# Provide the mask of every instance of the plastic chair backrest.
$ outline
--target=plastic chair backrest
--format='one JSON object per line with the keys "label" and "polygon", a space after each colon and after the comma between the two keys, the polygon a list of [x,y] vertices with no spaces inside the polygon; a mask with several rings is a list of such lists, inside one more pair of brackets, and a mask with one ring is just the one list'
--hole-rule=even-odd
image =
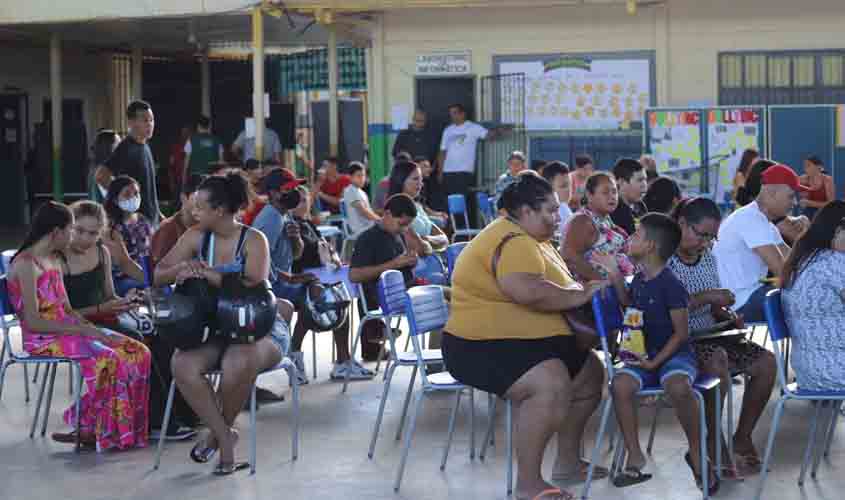
{"label": "plastic chair backrest", "polygon": [[6,274],[9,270],[10,265],[12,259],[17,251],[18,250],[11,249],[5,250],[0,255],[0,274]]}
{"label": "plastic chair backrest", "polygon": [[597,330],[604,355],[605,364],[608,375],[608,380],[612,382],[614,375],[614,368],[610,352],[608,339],[612,332],[620,330],[623,326],[624,318],[619,300],[616,291],[611,287],[600,289],[592,296],[592,307],[596,323]]}
{"label": "plastic chair backrest", "polygon": [[403,275],[400,271],[394,270],[389,270],[382,273],[377,283],[378,298],[383,315],[390,316],[404,314],[406,302],[405,298],[406,288]]}
{"label": "plastic chair backrest", "polygon": [[491,201],[486,192],[476,192],[476,197],[477,203],[479,210],[484,218],[485,224],[489,224],[495,217],[493,206]]}
{"label": "plastic chair backrest", "polygon": [[434,331],[441,330],[445,327],[449,314],[449,309],[445,299],[442,287],[436,286],[420,286],[409,289],[406,293],[406,312],[409,323],[409,335],[413,337]]}
{"label": "plastic chair backrest", "polygon": [[463,214],[466,215],[467,208],[466,207],[466,200],[463,194],[453,194],[448,196],[448,210],[451,215],[459,215]]}
{"label": "plastic chair backrest", "polygon": [[785,320],[782,304],[782,291],[779,289],[775,289],[768,292],[764,301],[764,312],[766,319],[770,337],[771,337],[777,368],[777,375],[780,386],[786,391],[789,383],[786,379],[786,362],[783,357],[784,353],[781,348],[781,342],[792,337]]}
{"label": "plastic chair backrest", "polygon": [[450,280],[454,271],[458,258],[461,253],[468,243],[466,242],[457,242],[459,243],[454,243],[448,246],[445,252],[446,256],[448,272],[448,276]]}
{"label": "plastic chair backrest", "polygon": [[431,255],[419,257],[414,272],[415,277],[427,280],[428,284],[445,285],[447,280],[446,271],[444,268],[443,263],[438,255],[434,254]]}

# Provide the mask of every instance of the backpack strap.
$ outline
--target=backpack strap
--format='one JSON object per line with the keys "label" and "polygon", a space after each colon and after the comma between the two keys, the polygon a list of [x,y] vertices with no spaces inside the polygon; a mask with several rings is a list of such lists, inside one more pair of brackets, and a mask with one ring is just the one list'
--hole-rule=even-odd
{"label": "backpack strap", "polygon": [[498,274],[497,269],[500,258],[503,251],[504,246],[511,240],[524,234],[520,233],[512,232],[505,235],[501,241],[497,246],[494,251],[491,260],[491,270],[494,280],[498,280]]}

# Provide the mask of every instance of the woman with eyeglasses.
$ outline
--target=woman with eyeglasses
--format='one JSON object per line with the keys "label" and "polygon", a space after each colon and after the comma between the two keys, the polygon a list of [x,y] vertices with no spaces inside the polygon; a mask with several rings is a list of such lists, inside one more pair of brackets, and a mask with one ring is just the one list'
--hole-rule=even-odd
{"label": "woman with eyeglasses", "polygon": [[[715,258],[711,251],[711,246],[717,235],[722,216],[716,203],[706,198],[692,198],[680,202],[672,214],[682,229],[682,238],[676,253],[668,262],[668,266],[686,288],[690,296],[689,313],[689,329],[699,366],[703,373],[720,378],[723,400],[731,383],[732,374],[747,374],[750,380],[745,390],[739,424],[733,437],[735,454],[733,462],[737,468],[730,467],[732,461],[725,458],[721,463],[729,465],[724,472],[732,477],[759,472],[760,460],[750,437],[769,399],[774,384],[776,367],[774,358],[770,352],[742,336],[729,336],[705,338],[700,337],[719,330],[730,330],[744,326],[741,319],[729,308],[735,301],[733,293],[721,286]],[[715,461],[715,423],[714,404],[708,404],[709,445],[711,460]]]}
{"label": "woman with eyeglasses", "polygon": [[796,374],[799,388],[809,390],[845,390],[845,338],[842,334],[842,327],[845,322],[845,201],[835,200],[820,208],[808,230],[797,240],[788,257],[782,273],[783,291],[782,299],[786,321],[792,336],[791,365]]}

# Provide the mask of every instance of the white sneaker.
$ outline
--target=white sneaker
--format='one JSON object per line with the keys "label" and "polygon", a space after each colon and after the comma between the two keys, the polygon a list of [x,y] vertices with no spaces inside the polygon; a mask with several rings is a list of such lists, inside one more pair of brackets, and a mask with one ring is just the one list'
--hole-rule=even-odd
{"label": "white sneaker", "polygon": [[344,380],[348,375],[350,380],[368,380],[374,377],[373,373],[350,360],[344,362],[335,364],[330,376],[334,380]]}
{"label": "white sneaker", "polygon": [[[297,381],[298,385],[307,385],[309,382],[305,369],[303,352],[300,351],[296,352],[290,352],[288,355],[291,360],[296,368],[296,373]],[[292,385],[292,380],[289,384]]]}

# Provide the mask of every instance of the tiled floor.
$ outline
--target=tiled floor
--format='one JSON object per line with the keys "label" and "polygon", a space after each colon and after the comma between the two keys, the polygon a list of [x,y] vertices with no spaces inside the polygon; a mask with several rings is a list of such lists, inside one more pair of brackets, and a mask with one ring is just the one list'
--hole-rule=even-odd
{"label": "tiled floor", "polygon": [[[17,500],[59,498],[92,500],[126,498],[166,500],[201,499],[328,499],[488,500],[505,498],[504,432],[501,418],[497,430],[497,446],[486,462],[468,459],[469,428],[464,404],[447,469],[442,473],[438,467],[445,438],[451,398],[439,397],[427,400],[418,424],[402,489],[396,496],[391,489],[401,447],[393,439],[409,374],[401,369],[395,377],[374,461],[367,460],[367,448],[382,389],[381,380],[353,383],[347,395],[340,394],[340,385],[328,381],[330,353],[329,335],[319,336],[319,378],[302,390],[302,437],[299,461],[290,463],[290,406],[288,402],[264,407],[258,413],[258,472],[254,477],[244,472],[223,480],[210,475],[212,466],[198,466],[187,459],[191,443],[167,444],[161,470],[152,473],[152,449],[98,455],[94,453],[74,454],[70,448],[38,436],[31,440],[27,434],[34,403],[24,404],[22,368],[11,366],[0,406],[0,471],[4,472],[0,490],[0,498]],[[805,499],[842,499],[845,486],[843,443],[835,440],[830,459],[821,464],[818,480],[809,480],[802,490],[796,483],[811,410],[806,404],[797,403],[787,407],[774,456],[774,466],[763,497],[768,500]],[[662,413],[653,459],[648,468],[656,477],[646,484],[618,490],[605,481],[596,482],[592,499],[626,498],[636,500],[701,498],[682,458],[686,448],[671,410]],[[63,427],[59,423],[60,412],[68,403],[66,369],[60,370],[48,433]],[[725,483],[717,498],[750,499],[756,482],[753,478],[742,483]],[[754,438],[762,449],[771,418],[771,407]],[[479,434],[487,419],[485,397],[476,398]],[[287,379],[281,373],[264,382],[279,390],[287,391]],[[642,436],[645,440],[652,410],[644,410]],[[237,454],[246,459],[249,440],[242,439]],[[547,451],[546,470],[552,467],[554,444]],[[240,419],[241,428],[249,426],[246,413]]]}

